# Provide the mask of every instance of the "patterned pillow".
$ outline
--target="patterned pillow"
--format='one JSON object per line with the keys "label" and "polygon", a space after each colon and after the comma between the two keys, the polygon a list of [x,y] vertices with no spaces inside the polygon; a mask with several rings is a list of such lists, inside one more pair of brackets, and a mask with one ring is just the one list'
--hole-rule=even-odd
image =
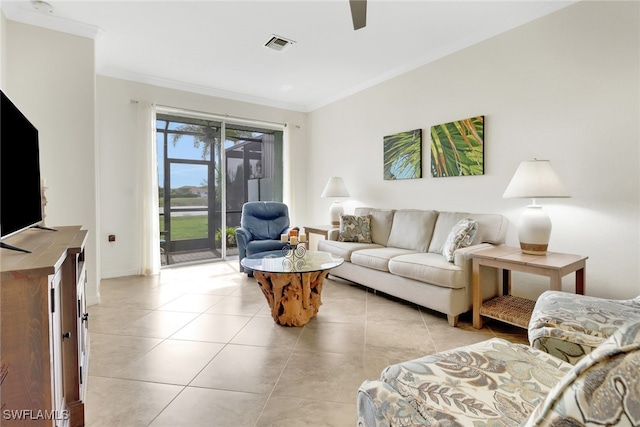
{"label": "patterned pillow", "polygon": [[450,262],[454,262],[454,251],[460,248],[469,246],[473,240],[477,232],[477,221],[470,219],[464,219],[456,223],[451,230],[443,247],[443,256]]}
{"label": "patterned pillow", "polygon": [[342,214],[340,220],[340,231],[338,239],[340,241],[347,242],[372,243],[370,221],[370,215],[361,216],[353,215],[348,215]]}

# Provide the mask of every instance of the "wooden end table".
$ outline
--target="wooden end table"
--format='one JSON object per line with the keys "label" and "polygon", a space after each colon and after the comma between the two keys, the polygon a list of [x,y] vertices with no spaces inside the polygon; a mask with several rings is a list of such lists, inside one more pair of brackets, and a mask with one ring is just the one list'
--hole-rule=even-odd
{"label": "wooden end table", "polygon": [[[482,317],[488,317],[518,326],[527,328],[535,302],[527,299],[511,295],[511,271],[516,271],[549,277],[551,290],[562,290],[562,277],[575,272],[575,293],[584,295],[586,256],[549,252],[545,255],[535,255],[523,254],[519,248],[504,246],[492,248],[477,252],[472,255],[473,299],[473,326],[478,329],[482,328]],[[482,278],[480,272],[481,267],[491,267],[502,271],[503,287],[501,296],[482,302]]]}
{"label": "wooden end table", "polygon": [[324,280],[330,269],[343,264],[343,258],[325,252],[300,250],[301,246],[285,256],[282,251],[271,251],[252,255],[242,259],[241,265],[246,268],[251,269],[271,309],[271,313],[275,322],[284,326],[305,326],[317,313],[321,304],[321,293]]}
{"label": "wooden end table", "polygon": [[331,230],[336,228],[336,226],[330,225],[318,225],[316,226],[304,226],[304,229],[307,235],[307,244],[306,246],[309,250],[310,234],[314,234],[322,236],[326,241],[329,237],[329,233]]}

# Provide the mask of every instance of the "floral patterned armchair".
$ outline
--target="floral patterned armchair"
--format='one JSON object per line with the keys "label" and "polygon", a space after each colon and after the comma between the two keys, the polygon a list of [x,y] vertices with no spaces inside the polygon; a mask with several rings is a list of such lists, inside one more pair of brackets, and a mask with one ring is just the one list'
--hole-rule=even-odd
{"label": "floral patterned armchair", "polygon": [[590,353],[615,332],[624,324],[636,320],[640,320],[640,295],[634,299],[622,300],[613,300],[581,295],[576,295],[558,291],[546,291],[537,299],[528,328],[529,341],[532,346],[567,362],[574,364],[586,355]]}
{"label": "floral patterned armchair", "polygon": [[472,345],[439,353],[388,367],[382,372],[380,380],[363,382],[357,396],[358,426],[365,427],[418,426],[561,426],[640,425],[640,390],[637,385],[637,379],[640,374],[640,320],[622,327],[574,366],[537,349],[496,338]]}

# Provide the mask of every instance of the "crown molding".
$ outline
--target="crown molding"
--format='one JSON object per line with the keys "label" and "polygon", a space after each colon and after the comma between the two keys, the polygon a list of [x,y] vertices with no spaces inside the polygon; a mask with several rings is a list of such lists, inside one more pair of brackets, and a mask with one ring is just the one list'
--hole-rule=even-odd
{"label": "crown molding", "polygon": [[101,37],[103,32],[99,27],[63,18],[44,12],[38,11],[31,6],[31,2],[25,1],[2,1],[1,8],[6,19],[49,29],[95,40]]}
{"label": "crown molding", "polygon": [[98,75],[145,84],[199,94],[214,97],[277,108],[299,112],[309,112],[308,107],[302,105],[284,102],[227,91],[204,86],[171,80],[145,74],[130,72],[107,67],[100,67],[97,71]]}

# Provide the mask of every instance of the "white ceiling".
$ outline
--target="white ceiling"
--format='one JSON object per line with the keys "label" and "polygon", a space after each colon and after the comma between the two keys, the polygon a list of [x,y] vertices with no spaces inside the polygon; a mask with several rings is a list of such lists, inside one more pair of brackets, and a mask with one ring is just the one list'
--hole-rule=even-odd
{"label": "white ceiling", "polygon": [[[266,0],[152,1],[48,0],[53,12],[34,9],[31,1],[2,1],[2,9],[7,19],[27,23],[96,39],[96,66],[98,74],[238,100],[302,111],[310,111],[476,43],[572,4],[578,0],[496,1],[368,0],[367,27],[353,31],[348,0],[301,0],[278,1]],[[279,52],[263,47],[273,34],[296,42],[287,49]]]}

